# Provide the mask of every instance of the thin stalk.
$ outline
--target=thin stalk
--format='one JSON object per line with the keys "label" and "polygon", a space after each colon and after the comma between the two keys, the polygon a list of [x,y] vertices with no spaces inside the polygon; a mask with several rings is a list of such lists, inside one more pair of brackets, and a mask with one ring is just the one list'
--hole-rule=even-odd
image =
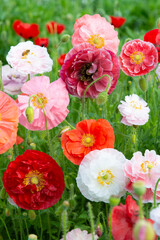
{"label": "thin stalk", "polygon": [[47,209],[47,214],[48,222],[49,236],[49,240],[51,240],[51,227],[50,220],[49,209]]}
{"label": "thin stalk", "polygon": [[112,207],[110,208],[109,221],[109,240],[112,240],[112,227],[111,223],[112,217]]}
{"label": "thin stalk", "polygon": [[2,61],[0,61],[0,90],[3,91],[4,91],[2,77]]}
{"label": "thin stalk", "polygon": [[156,194],[158,185],[160,181],[160,178],[159,178],[156,183],[154,193],[154,201],[153,208],[156,208],[157,207],[156,198]]}
{"label": "thin stalk", "polygon": [[39,217],[40,226],[41,230],[40,240],[42,240],[43,232],[42,220],[41,219],[40,211],[38,211]]}
{"label": "thin stalk", "polygon": [[18,216],[19,221],[20,231],[21,240],[23,240],[23,235],[22,231],[23,227],[22,229],[21,215],[21,211],[19,207],[18,209],[18,213],[19,217]]}
{"label": "thin stalk", "polygon": [[24,219],[26,229],[27,233],[27,236],[29,236],[29,232],[26,219]]}
{"label": "thin stalk", "polygon": [[95,230],[94,225],[93,215],[91,203],[88,203],[88,208],[90,221],[92,234],[92,240],[96,239],[94,238],[95,234]]}
{"label": "thin stalk", "polygon": [[139,215],[140,219],[143,219],[144,218],[143,213],[143,201],[142,200],[143,196],[140,196],[139,199]]}
{"label": "thin stalk", "polygon": [[62,121],[64,122],[73,129],[74,129],[76,128],[72,125],[66,120]]}
{"label": "thin stalk", "polygon": [[1,220],[4,225],[5,229],[6,229],[7,235],[9,240],[12,240],[9,233],[8,229],[5,223],[5,222],[1,216],[0,218]]}

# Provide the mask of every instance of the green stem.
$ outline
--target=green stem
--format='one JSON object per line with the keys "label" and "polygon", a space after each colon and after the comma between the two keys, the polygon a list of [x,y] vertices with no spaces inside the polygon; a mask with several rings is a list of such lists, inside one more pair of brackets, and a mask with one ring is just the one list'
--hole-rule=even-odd
{"label": "green stem", "polygon": [[18,216],[19,220],[20,232],[21,240],[23,240],[23,236],[22,229],[23,229],[22,226],[21,216],[21,212],[20,208],[18,208],[18,212],[19,218]]}
{"label": "green stem", "polygon": [[109,223],[109,240],[112,240],[112,226],[111,224],[112,220],[111,222],[112,218],[112,207],[110,207],[109,221],[110,225]]}
{"label": "green stem", "polygon": [[139,216],[141,220],[144,218],[143,213],[143,203],[142,198],[143,200],[143,196],[140,196],[139,199]]}
{"label": "green stem", "polygon": [[5,228],[7,233],[8,237],[9,240],[12,240],[9,233],[8,229],[5,223],[5,222],[1,216],[0,218],[1,220],[4,225]]}
{"label": "green stem", "polygon": [[45,118],[46,132],[47,132],[48,142],[49,148],[50,156],[53,157],[53,153],[52,148],[50,137],[48,128],[47,119],[45,112],[44,107],[40,98],[36,95],[32,95],[32,97],[31,95],[28,102],[29,108],[30,106],[31,98],[34,97],[36,97],[40,104],[42,108],[43,113]]}
{"label": "green stem", "polygon": [[[103,212],[99,212],[98,217],[98,224],[100,221],[100,215],[102,218],[103,224],[105,231],[106,235],[107,233],[107,229],[105,220],[104,213]],[[106,238],[107,240],[107,236],[105,236]]]}
{"label": "green stem", "polygon": [[51,240],[51,226],[50,222],[49,209],[47,209],[47,214],[48,222],[49,236],[49,240]]}
{"label": "green stem", "polygon": [[27,236],[29,236],[29,232],[26,219],[24,219],[26,229],[27,233]]}
{"label": "green stem", "polygon": [[40,226],[41,230],[40,240],[42,240],[43,232],[42,220],[41,219],[40,211],[38,211],[39,217]]}
{"label": "green stem", "polygon": [[3,91],[4,91],[2,77],[2,61],[0,61],[0,90]]}
{"label": "green stem", "polygon": [[153,208],[156,208],[157,207],[156,198],[156,194],[158,185],[160,181],[160,178],[159,178],[156,183],[154,193],[154,201]]}
{"label": "green stem", "polygon": [[72,125],[66,120],[62,121],[64,122],[73,129],[74,129],[76,128]]}
{"label": "green stem", "polygon": [[91,203],[88,203],[89,216],[91,225],[92,236],[92,240],[94,240],[95,233],[94,224],[93,215]]}
{"label": "green stem", "polygon": [[83,95],[82,100],[82,121],[84,118],[84,112],[85,98],[86,94],[88,90],[91,86],[102,78],[104,77],[108,77],[109,79],[109,81],[107,89],[104,91],[107,91],[110,85],[111,79],[110,75],[106,74],[104,74],[104,75],[98,78],[89,84],[86,88]]}

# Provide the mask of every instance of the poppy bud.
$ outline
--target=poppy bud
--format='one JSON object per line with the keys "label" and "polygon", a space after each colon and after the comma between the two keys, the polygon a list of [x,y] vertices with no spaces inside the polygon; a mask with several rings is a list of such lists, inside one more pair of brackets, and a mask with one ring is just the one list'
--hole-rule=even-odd
{"label": "poppy bud", "polygon": [[8,218],[10,216],[10,212],[8,208],[5,208],[5,214]]}
{"label": "poppy bud", "polygon": [[99,105],[102,105],[106,103],[108,95],[106,92],[101,92],[96,99],[96,103]]}
{"label": "poppy bud", "polygon": [[30,210],[28,211],[28,215],[30,219],[31,220],[35,220],[36,218],[36,214],[34,210]]}
{"label": "poppy bud", "polygon": [[36,144],[34,143],[30,143],[30,146],[32,150],[35,150],[36,148]]}
{"label": "poppy bud", "polygon": [[138,220],[135,225],[133,231],[133,235],[135,240],[154,240],[155,238],[155,232],[153,228],[153,225],[149,222],[145,220]]}
{"label": "poppy bud", "polygon": [[96,230],[96,234],[98,237],[102,237],[101,236],[103,232],[103,227],[101,223],[100,222],[97,226]]}
{"label": "poppy bud", "polygon": [[33,234],[31,234],[28,236],[28,240],[37,240],[37,235]]}
{"label": "poppy bud", "polygon": [[70,35],[66,34],[61,37],[61,42],[64,43],[68,42],[69,38],[70,40]]}
{"label": "poppy bud", "polygon": [[120,201],[120,198],[112,197],[110,197],[109,201],[111,206],[115,206],[119,205]]}
{"label": "poppy bud", "polygon": [[128,83],[129,87],[130,87],[132,83],[133,82],[129,80]]}
{"label": "poppy bud", "polygon": [[66,16],[66,19],[71,21],[72,19],[73,21],[73,15],[70,13],[69,12]]}
{"label": "poppy bud", "polygon": [[23,212],[22,215],[25,217],[27,217],[27,212]]}
{"label": "poppy bud", "polygon": [[25,112],[27,119],[29,123],[32,123],[34,119],[34,109],[30,106],[28,107],[27,107]]}
{"label": "poppy bud", "polygon": [[139,80],[139,85],[142,91],[145,92],[147,91],[147,82],[145,78],[143,77],[142,76]]}
{"label": "poppy bud", "polygon": [[136,142],[136,135],[134,133],[131,138],[133,144],[137,143]]}
{"label": "poppy bud", "polygon": [[145,194],[146,190],[146,187],[144,182],[142,181],[135,181],[137,182],[133,183],[133,187],[134,191],[138,196],[143,196],[141,195]]}
{"label": "poppy bud", "polygon": [[68,208],[70,204],[69,203],[66,199],[64,202],[63,200],[63,206],[64,208]]}
{"label": "poppy bud", "polygon": [[60,137],[64,132],[71,130],[70,126],[65,126],[61,129],[60,133]]}

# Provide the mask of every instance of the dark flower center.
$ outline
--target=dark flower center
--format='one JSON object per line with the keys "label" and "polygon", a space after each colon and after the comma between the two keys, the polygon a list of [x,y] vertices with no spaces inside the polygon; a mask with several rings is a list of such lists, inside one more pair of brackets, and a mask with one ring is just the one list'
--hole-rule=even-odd
{"label": "dark flower center", "polygon": [[80,73],[81,77],[80,75],[80,80],[83,81],[92,81],[93,80],[92,77],[92,73],[88,73],[90,72],[88,71],[92,65],[91,63],[88,63],[86,64],[81,68]]}

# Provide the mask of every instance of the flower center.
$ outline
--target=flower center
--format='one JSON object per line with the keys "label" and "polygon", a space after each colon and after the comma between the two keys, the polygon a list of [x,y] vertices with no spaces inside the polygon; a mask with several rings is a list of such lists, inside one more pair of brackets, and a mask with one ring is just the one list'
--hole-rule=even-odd
{"label": "flower center", "polygon": [[139,64],[142,63],[145,57],[142,52],[136,51],[130,55],[131,62],[135,64]]}
{"label": "flower center", "polygon": [[31,50],[26,49],[28,50],[25,50],[22,54],[22,59],[26,59],[30,51]]}
{"label": "flower center", "polygon": [[88,40],[88,42],[92,45],[93,45],[97,48],[101,48],[105,45],[104,38],[100,37],[99,34],[94,34],[93,36],[92,34]]}
{"label": "flower center", "polygon": [[86,147],[92,147],[95,141],[95,140],[94,136],[90,134],[86,134],[85,136],[85,133],[82,137],[81,144],[85,146]]}
{"label": "flower center", "polygon": [[154,162],[149,162],[148,160],[146,161],[145,162],[141,164],[141,170],[146,173],[147,172],[147,168],[150,174],[151,169],[158,164]]}
{"label": "flower center", "polygon": [[142,105],[139,103],[135,101],[131,101],[130,104],[131,107],[135,109],[142,109]]}
{"label": "flower center", "polygon": [[36,190],[37,192],[42,190],[44,188],[45,180],[43,178],[43,174],[36,170],[35,171],[31,171],[27,174],[26,174],[24,179],[23,182],[23,183],[25,186],[34,184],[35,186],[36,184]]}
{"label": "flower center", "polygon": [[[37,93],[39,94],[35,94],[37,95],[33,97],[31,101],[32,101],[33,105],[38,108],[41,108],[42,110],[42,108],[41,104],[42,102],[43,107],[45,107],[47,103],[47,98],[41,93]],[[36,96],[38,96],[40,99],[41,100],[41,103],[39,101]]]}
{"label": "flower center", "polygon": [[113,183],[113,178],[115,177],[110,170],[106,169],[107,170],[101,170],[98,174],[97,180],[99,184],[103,186],[107,186],[107,187],[111,184]]}
{"label": "flower center", "polygon": [[89,70],[92,64],[90,63],[86,63],[88,64],[83,65],[80,71],[80,80],[83,81],[89,81],[94,80],[92,78],[92,74],[88,72],[90,71],[87,70]]}

